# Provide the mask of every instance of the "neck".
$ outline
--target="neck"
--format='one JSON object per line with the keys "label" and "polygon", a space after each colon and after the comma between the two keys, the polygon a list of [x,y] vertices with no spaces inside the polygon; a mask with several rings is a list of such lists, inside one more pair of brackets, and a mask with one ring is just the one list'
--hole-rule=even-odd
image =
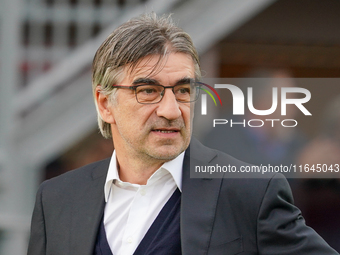
{"label": "neck", "polygon": [[157,171],[162,165],[165,161],[157,161],[149,162],[146,160],[141,160],[138,158],[129,157],[125,157],[121,155],[116,150],[117,166],[119,176],[122,181],[131,183],[136,184],[145,185],[153,173]]}

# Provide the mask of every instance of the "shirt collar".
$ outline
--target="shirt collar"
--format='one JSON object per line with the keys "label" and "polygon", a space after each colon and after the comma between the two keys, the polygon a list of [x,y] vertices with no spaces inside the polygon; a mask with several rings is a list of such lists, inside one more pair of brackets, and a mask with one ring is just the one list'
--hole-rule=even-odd
{"label": "shirt collar", "polygon": [[[180,191],[182,190],[182,173],[183,161],[185,152],[182,152],[181,154],[174,159],[170,161],[164,163],[156,172],[160,170],[160,169],[164,169],[168,171],[171,175]],[[104,187],[105,202],[106,201],[107,203],[112,183],[115,180],[120,180],[117,168],[117,165],[116,154],[114,150],[111,158],[107,175]]]}

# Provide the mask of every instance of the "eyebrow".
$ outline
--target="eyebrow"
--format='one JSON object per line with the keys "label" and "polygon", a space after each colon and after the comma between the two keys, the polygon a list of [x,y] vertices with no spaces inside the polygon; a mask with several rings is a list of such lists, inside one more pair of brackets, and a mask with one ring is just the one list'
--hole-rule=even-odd
{"label": "eyebrow", "polygon": [[[161,85],[157,80],[150,78],[136,78],[138,79],[134,80],[132,84],[135,85],[144,84]],[[194,81],[194,79],[193,78],[185,77],[183,78],[182,78],[175,83],[175,85],[184,84],[190,83]]]}
{"label": "eyebrow", "polygon": [[135,80],[134,80],[132,84],[134,85],[145,84],[159,84],[159,82],[157,80],[149,78],[139,78]]}

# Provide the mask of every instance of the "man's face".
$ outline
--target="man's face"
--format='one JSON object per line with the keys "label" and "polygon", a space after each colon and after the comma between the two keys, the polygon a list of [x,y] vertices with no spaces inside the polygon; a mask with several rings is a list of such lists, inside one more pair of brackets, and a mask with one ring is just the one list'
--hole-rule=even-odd
{"label": "man's face", "polygon": [[[171,89],[166,89],[163,98],[159,103],[153,104],[141,104],[137,102],[135,94],[133,90],[125,89],[118,89],[117,94],[116,102],[112,107],[114,122],[111,126],[112,130],[114,145],[116,150],[117,156],[125,157],[137,157],[144,160],[155,160],[164,162],[175,158],[188,147],[190,140],[192,115],[190,110],[193,103],[183,103],[177,102]],[[181,80],[195,77],[193,61],[190,56],[182,53],[174,53],[169,55],[164,67],[150,75],[150,72],[160,58],[157,56],[146,57],[138,64],[133,72],[129,72],[127,66],[124,71],[124,78],[119,85],[139,85],[147,83],[158,84],[165,86],[173,86],[179,83]]]}

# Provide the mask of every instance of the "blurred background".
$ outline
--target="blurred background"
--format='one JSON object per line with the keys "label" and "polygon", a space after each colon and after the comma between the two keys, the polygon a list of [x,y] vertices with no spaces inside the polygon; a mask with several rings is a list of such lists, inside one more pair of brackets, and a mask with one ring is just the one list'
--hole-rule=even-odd
{"label": "blurred background", "polygon": [[[96,115],[91,89],[91,62],[96,50],[109,33],[126,20],[147,11],[154,11],[159,14],[172,13],[176,23],[191,35],[200,54],[204,77],[248,77],[255,70],[266,70],[269,78],[278,75],[294,78],[340,78],[340,1],[335,0],[134,0],[1,0],[0,7],[0,255],[25,255],[29,235],[30,219],[37,189],[41,182],[75,168],[110,156],[113,149],[112,142],[101,138],[97,130]],[[319,82],[308,87],[313,97],[307,107],[314,117],[301,119],[299,123],[299,134],[280,136],[280,143],[286,152],[295,149],[290,161],[298,163],[340,163],[340,85],[325,89]],[[332,246],[340,251],[340,191],[338,179],[312,179],[304,178],[291,182],[296,203],[301,209],[308,224],[315,228]],[[263,142],[268,142],[268,148],[278,143],[265,138]]]}

